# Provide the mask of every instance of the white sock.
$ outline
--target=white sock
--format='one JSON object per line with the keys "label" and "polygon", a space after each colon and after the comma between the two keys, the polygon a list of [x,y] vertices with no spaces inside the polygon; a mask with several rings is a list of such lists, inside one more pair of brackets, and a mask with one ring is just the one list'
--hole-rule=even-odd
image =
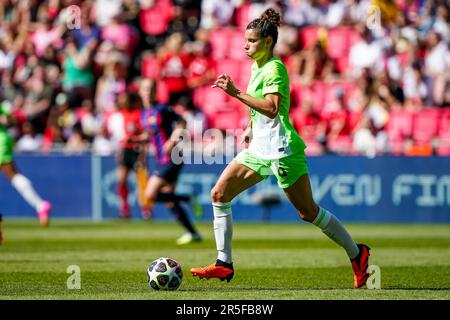
{"label": "white sock", "polygon": [[214,221],[214,230],[216,245],[218,252],[218,259],[224,262],[228,263],[232,263],[231,245],[232,239],[233,228],[232,223],[232,217],[231,202],[223,203],[213,203]]}
{"label": "white sock", "polygon": [[346,250],[348,256],[351,259],[355,258],[359,253],[359,249],[354,241],[341,222],[332,214],[325,209],[321,207],[316,218],[312,223],[321,229],[323,233],[327,235],[331,239]]}
{"label": "white sock", "polygon": [[43,202],[43,201],[34,189],[30,180],[21,174],[15,174],[11,180],[12,185],[18,192],[35,210],[39,210]]}

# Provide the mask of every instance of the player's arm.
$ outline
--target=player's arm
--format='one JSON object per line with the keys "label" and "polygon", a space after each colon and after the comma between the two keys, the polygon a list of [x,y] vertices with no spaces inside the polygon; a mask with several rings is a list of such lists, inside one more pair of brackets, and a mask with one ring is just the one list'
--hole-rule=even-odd
{"label": "player's arm", "polygon": [[128,138],[128,142],[141,143],[147,143],[150,139],[150,134],[147,132],[142,132],[142,133],[136,136],[132,136]]}
{"label": "player's arm", "polygon": [[8,128],[13,126],[16,125],[16,120],[10,113],[6,112],[0,112],[0,126],[1,124],[4,128]]}
{"label": "player's arm", "polygon": [[216,87],[220,88],[224,91],[231,96],[236,98],[251,108],[260,113],[272,119],[274,119],[278,114],[281,103],[281,95],[277,93],[270,93],[265,95],[264,99],[255,98],[241,91],[235,87],[231,79],[228,75],[220,75],[212,87]]}
{"label": "player's arm", "polygon": [[186,121],[182,118],[179,118],[173,132],[172,133],[170,139],[165,143],[163,147],[163,151],[167,154],[171,153],[172,150],[175,146],[180,140],[180,139],[183,135],[184,130],[186,129],[187,125]]}

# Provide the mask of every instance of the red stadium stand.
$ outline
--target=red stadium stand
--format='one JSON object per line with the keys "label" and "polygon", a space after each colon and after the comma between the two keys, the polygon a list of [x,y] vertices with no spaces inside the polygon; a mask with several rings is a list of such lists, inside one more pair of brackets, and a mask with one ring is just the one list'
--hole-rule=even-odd
{"label": "red stadium stand", "polygon": [[200,108],[200,109],[206,113],[214,111],[221,108],[227,101],[227,95],[220,90],[216,88],[212,88],[208,85],[197,88],[193,90],[193,100],[194,104]]}
{"label": "red stadium stand", "polygon": [[142,29],[146,34],[153,35],[160,35],[166,32],[168,28],[170,22],[173,18],[173,11],[174,7],[172,1],[168,0],[155,0],[155,3],[150,7],[146,9],[141,11],[139,16]]}
{"label": "red stadium stand", "polygon": [[210,124],[211,122],[213,128],[223,129],[224,130],[229,129],[233,130],[238,129],[243,129],[241,122],[242,117],[240,112],[238,110],[234,110],[228,111],[222,111],[217,113],[213,116],[210,117]]}
{"label": "red stadium stand", "polygon": [[413,130],[413,138],[416,143],[420,145],[427,145],[431,144],[431,140],[437,135],[438,131],[438,127],[439,123],[438,124],[440,114],[439,110],[434,108],[419,112],[414,115]]}
{"label": "red stadium stand", "polygon": [[345,154],[349,155],[353,154],[352,142],[352,138],[349,136],[339,136],[339,137],[335,139],[331,139],[327,141],[327,148],[332,152],[338,153],[341,154]]}
{"label": "red stadium stand", "polygon": [[404,149],[404,144],[406,139],[411,138],[412,134],[413,126],[413,113],[406,111],[392,111],[389,120],[387,124],[387,130],[392,149],[392,153],[396,155],[403,153]]}
{"label": "red stadium stand", "polygon": [[436,150],[437,154],[441,156],[450,156],[450,109],[448,108],[443,110],[442,110],[440,119],[439,123],[438,138],[438,144]]}
{"label": "red stadium stand", "polygon": [[241,64],[239,60],[228,58],[223,58],[217,65],[216,69],[217,75],[226,74],[230,76],[235,82],[239,82],[241,71]]}
{"label": "red stadium stand", "polygon": [[309,48],[313,46],[318,40],[319,38],[318,33],[319,27],[315,26],[307,26],[309,27],[305,27],[300,30],[300,36],[299,34],[301,44],[303,48]]}
{"label": "red stadium stand", "polygon": [[156,56],[152,54],[147,54],[142,60],[142,64],[141,68],[142,76],[146,78],[150,78],[155,79],[159,78],[160,72],[160,65],[158,60]]}
{"label": "red stadium stand", "polygon": [[209,34],[209,42],[211,45],[212,52],[211,52],[213,59],[218,60],[229,57],[230,49],[229,41],[230,37],[230,29],[226,28],[221,28],[213,30]]}
{"label": "red stadium stand", "polygon": [[245,60],[249,59],[246,55],[244,49],[245,43],[245,39],[243,34],[241,30],[237,29],[231,29],[229,32],[229,57],[238,60]]}
{"label": "red stadium stand", "polygon": [[350,35],[351,29],[347,27],[339,27],[328,30],[327,49],[327,53],[330,58],[334,59],[338,59],[347,56],[349,52],[349,45]]}
{"label": "red stadium stand", "polygon": [[244,3],[244,4],[238,7],[235,11],[235,17],[234,15],[236,26],[241,30],[245,30],[251,19],[250,16],[250,12],[252,4],[250,3]]}

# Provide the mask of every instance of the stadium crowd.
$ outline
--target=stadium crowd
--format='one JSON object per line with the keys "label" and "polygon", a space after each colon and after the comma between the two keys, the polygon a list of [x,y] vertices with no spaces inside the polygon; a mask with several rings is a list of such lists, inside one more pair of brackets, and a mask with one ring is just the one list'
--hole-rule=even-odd
{"label": "stadium crowd", "polygon": [[447,0],[290,0],[278,1],[212,0],[93,0],[89,1],[53,0],[0,0],[0,103],[12,112],[16,123],[8,129],[16,139],[16,152],[40,152],[63,151],[70,154],[92,151],[101,155],[114,154],[122,135],[117,116],[120,112],[116,99],[122,92],[137,90],[142,78],[158,79],[158,99],[169,104],[184,117],[194,138],[209,141],[202,133],[209,127],[223,130],[244,128],[248,119],[247,108],[209,86],[219,73],[228,73],[240,89],[245,90],[250,70],[250,60],[245,56],[243,31],[248,23],[270,6],[283,13],[283,22],[275,52],[286,64],[290,73],[292,121],[307,145],[308,155],[331,153],[372,156],[386,154],[427,155],[450,155],[450,6]]}

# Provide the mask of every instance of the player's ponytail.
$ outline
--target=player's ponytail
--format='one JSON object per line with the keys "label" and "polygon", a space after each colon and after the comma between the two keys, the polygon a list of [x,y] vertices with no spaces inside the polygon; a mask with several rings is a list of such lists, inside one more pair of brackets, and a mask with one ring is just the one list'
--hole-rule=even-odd
{"label": "player's ponytail", "polygon": [[281,15],[273,9],[269,8],[263,12],[259,18],[255,19],[249,23],[246,29],[252,29],[257,31],[260,37],[264,37],[271,36],[273,40],[272,48],[274,47],[277,41],[278,37],[278,27],[280,27],[281,21]]}

